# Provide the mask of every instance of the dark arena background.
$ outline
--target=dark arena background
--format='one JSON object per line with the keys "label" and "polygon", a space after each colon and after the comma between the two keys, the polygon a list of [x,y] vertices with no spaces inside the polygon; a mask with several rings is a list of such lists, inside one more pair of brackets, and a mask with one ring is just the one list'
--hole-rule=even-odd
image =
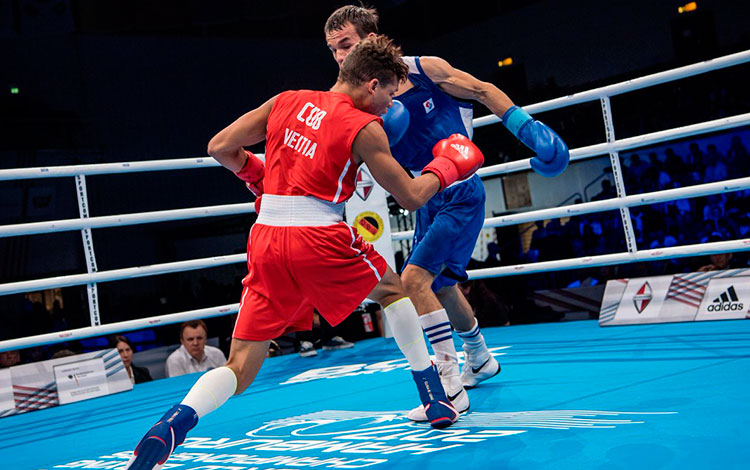
{"label": "dark arena background", "polygon": [[[435,56],[503,90],[514,102],[558,132],[571,149],[571,163],[563,175],[545,179],[529,170],[533,152],[517,140],[484,105],[474,102],[474,141],[486,156],[480,174],[487,192],[486,219],[461,287],[502,372],[468,392],[472,405],[457,423],[440,431],[405,417],[418,402],[408,365],[393,340],[379,305],[363,303],[336,329],[318,320],[309,336],[291,334],[276,338],[253,386],[201,420],[163,467],[184,470],[379,469],[435,468],[584,469],[741,469],[749,466],[750,331],[750,245],[750,3],[737,1],[472,1],[389,0],[366,2],[380,12],[380,32],[394,38],[406,55]],[[227,356],[242,290],[248,234],[256,219],[252,193],[205,152],[210,139],[238,117],[286,89],[329,90],[339,73],[322,31],[327,17],[345,1],[141,0],[0,0],[0,430],[0,468],[12,470],[123,469],[144,431],[186,394],[201,373],[168,378],[165,361],[180,345],[182,321],[204,319],[209,343]],[[388,196],[382,213],[370,209],[349,220],[366,241],[387,240],[397,272],[411,251],[416,217]],[[133,359],[154,380],[131,384],[114,336],[123,334],[132,345]],[[356,200],[377,193],[369,174],[358,174]],[[453,335],[463,364],[462,340]],[[263,143],[249,149],[263,155]]]}

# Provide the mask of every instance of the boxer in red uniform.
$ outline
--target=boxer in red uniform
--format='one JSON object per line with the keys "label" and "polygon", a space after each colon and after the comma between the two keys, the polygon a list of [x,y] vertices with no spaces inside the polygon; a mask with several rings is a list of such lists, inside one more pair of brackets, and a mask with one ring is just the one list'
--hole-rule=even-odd
{"label": "boxer in red uniform", "polygon": [[[269,340],[289,332],[311,328],[314,307],[333,325],[337,325],[367,297],[381,304],[394,332],[395,340],[408,361],[430,423],[437,428],[449,426],[460,416],[446,397],[434,365],[430,361],[415,308],[405,293],[399,278],[370,244],[362,240],[351,226],[343,222],[343,204],[354,193],[356,169],[366,162],[374,178],[406,208],[414,211],[442,189],[473,174],[484,161],[480,151],[465,136],[455,135],[441,141],[434,148],[434,159],[417,178],[411,179],[392,157],[380,117],[392,103],[392,97],[409,70],[401,60],[401,50],[383,35],[361,41],[342,65],[336,85],[328,92],[302,90],[283,92],[242,117],[217,134],[209,144],[208,153],[262,195],[259,214],[248,241],[248,275],[243,281],[244,288],[227,365],[204,373],[180,404],[175,405],[143,436],[126,468],[158,470],[201,417],[219,407],[233,394],[242,393],[254,379],[266,355]],[[267,140],[265,165],[242,148]]]}

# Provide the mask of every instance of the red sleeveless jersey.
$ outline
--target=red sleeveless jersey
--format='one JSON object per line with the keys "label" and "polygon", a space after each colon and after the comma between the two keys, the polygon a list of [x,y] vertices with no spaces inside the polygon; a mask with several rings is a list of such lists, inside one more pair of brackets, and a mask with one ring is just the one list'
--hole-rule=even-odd
{"label": "red sleeveless jersey", "polygon": [[284,92],[277,96],[268,119],[264,185],[266,194],[297,196],[313,196],[322,200],[338,203],[347,200],[354,192],[357,166],[353,159],[351,150],[354,139],[363,127],[374,120],[383,121],[378,117],[357,109],[348,95],[341,93],[304,90]]}

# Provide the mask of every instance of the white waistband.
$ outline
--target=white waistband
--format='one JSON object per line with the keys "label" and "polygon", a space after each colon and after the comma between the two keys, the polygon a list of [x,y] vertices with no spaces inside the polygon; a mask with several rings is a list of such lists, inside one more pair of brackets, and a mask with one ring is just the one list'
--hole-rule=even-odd
{"label": "white waistband", "polygon": [[[447,187],[449,188],[458,185],[470,180],[474,174],[472,174],[465,179],[456,181]],[[415,178],[421,176],[422,171],[409,170],[411,173]]]}
{"label": "white waistband", "polygon": [[336,204],[310,196],[288,196],[264,194],[261,201],[261,208],[256,223],[272,226],[327,226],[343,221],[344,203]]}

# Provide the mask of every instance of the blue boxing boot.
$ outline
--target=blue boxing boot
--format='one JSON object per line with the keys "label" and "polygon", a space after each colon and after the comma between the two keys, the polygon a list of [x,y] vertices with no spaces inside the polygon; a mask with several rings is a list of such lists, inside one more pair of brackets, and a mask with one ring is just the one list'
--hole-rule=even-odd
{"label": "blue boxing boot", "polygon": [[427,418],[432,427],[440,429],[447,427],[457,421],[460,415],[446,395],[438,374],[437,368],[433,364],[425,370],[419,371],[412,371],[413,377],[419,391],[420,398],[422,402]]}
{"label": "blue boxing boot", "polygon": [[179,404],[172,407],[146,434],[139,443],[135,450],[133,455],[126,465],[125,470],[160,470],[175,448],[184,442],[187,432],[198,423],[198,415],[192,408],[183,404]]}
{"label": "blue boxing boot", "polygon": [[530,149],[536,152],[536,156],[531,158],[530,165],[535,172],[546,177],[554,177],[564,172],[568,165],[570,157],[568,147],[565,143],[553,130],[543,123],[535,120],[523,109],[514,105],[505,112],[502,117],[503,123],[508,130]]}

